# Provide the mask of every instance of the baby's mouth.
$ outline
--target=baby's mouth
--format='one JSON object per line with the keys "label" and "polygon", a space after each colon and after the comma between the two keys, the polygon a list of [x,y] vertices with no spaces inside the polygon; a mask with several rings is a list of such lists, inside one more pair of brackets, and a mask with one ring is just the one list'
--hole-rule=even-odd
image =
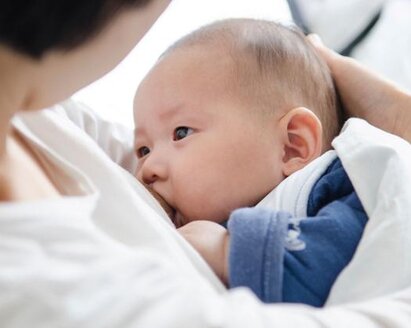
{"label": "baby's mouth", "polygon": [[159,203],[166,213],[167,215],[172,221],[176,228],[178,228],[184,225],[185,220],[184,218],[178,210],[170,205],[165,199],[149,185],[146,184],[144,185],[153,196]]}
{"label": "baby's mouth", "polygon": [[176,212],[174,208],[157,192],[153,189],[150,185],[144,184],[145,187],[151,194],[159,203],[166,213],[169,218],[173,220],[173,224],[174,222],[174,217]]}

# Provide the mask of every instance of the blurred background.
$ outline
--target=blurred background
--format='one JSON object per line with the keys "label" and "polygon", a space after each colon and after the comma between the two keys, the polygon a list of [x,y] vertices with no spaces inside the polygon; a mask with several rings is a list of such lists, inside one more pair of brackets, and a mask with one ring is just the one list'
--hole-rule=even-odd
{"label": "blurred background", "polygon": [[196,28],[215,20],[232,17],[244,17],[259,18],[285,22],[293,22],[299,26],[307,33],[318,33],[326,45],[339,52],[357,59],[366,65],[411,91],[411,0],[239,0],[174,0],[152,28],[122,63],[114,70],[96,82],[75,94],[73,98],[84,103],[100,114],[103,118],[132,127],[132,104],[134,93],[138,85],[163,51],[176,40]]}

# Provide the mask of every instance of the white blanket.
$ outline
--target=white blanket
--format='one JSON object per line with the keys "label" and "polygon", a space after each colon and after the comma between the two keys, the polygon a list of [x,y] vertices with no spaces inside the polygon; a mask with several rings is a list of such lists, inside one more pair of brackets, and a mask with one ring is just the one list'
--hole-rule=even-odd
{"label": "white blanket", "polygon": [[346,125],[341,135],[333,141],[333,145],[344,166],[367,213],[369,220],[358,248],[352,261],[339,277],[331,292],[328,304],[333,304],[354,301],[359,301],[397,291],[411,285],[411,229],[411,148],[409,143],[397,137],[374,128],[361,119],[351,119]]}

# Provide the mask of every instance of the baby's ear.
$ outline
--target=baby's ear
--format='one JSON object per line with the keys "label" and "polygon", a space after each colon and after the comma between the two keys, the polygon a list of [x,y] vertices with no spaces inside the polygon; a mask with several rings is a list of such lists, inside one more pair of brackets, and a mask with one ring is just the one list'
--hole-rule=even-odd
{"label": "baby's ear", "polygon": [[280,126],[282,130],[284,138],[283,169],[283,175],[288,176],[300,169],[304,167],[310,162],[321,155],[322,147],[322,126],[317,116],[310,110],[302,107],[301,107],[293,109],[290,111],[280,119]]}

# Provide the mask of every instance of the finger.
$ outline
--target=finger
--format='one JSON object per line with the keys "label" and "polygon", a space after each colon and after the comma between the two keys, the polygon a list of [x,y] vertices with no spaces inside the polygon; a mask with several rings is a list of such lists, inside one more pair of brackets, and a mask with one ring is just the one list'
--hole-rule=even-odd
{"label": "finger", "polygon": [[314,33],[312,33],[308,35],[307,34],[306,39],[310,42],[315,46],[320,46],[318,47],[324,46],[324,45],[319,35]]}
{"label": "finger", "polygon": [[337,62],[345,57],[340,55],[334,51],[325,46],[320,37],[316,34],[309,34],[306,38],[309,43],[314,47],[316,51],[326,62],[330,68],[331,69],[335,66],[336,62]]}

